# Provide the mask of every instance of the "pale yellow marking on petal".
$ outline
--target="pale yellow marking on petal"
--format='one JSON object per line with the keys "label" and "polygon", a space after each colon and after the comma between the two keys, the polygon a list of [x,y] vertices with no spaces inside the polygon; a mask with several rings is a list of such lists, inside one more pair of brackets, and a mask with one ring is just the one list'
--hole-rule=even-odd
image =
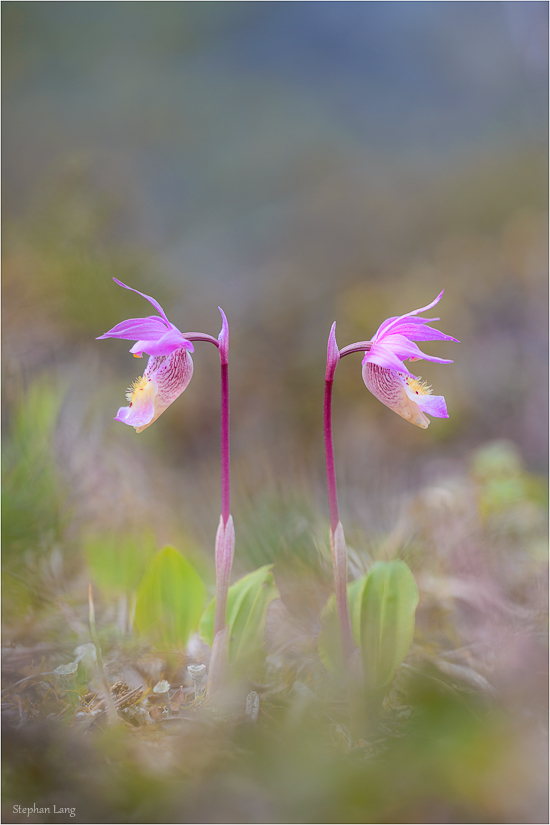
{"label": "pale yellow marking on petal", "polygon": [[398,413],[415,425],[425,430],[429,425],[430,421],[411,396],[413,394],[420,397],[432,394],[432,388],[427,383],[422,381],[421,378],[414,378],[411,376],[404,376],[408,389],[404,391],[407,401],[403,399],[404,403],[403,408],[404,412]]}
{"label": "pale yellow marking on petal", "polygon": [[126,393],[126,397],[128,401],[132,404],[139,398],[136,394],[143,392],[147,387],[149,383],[148,379],[142,376],[136,379],[128,389]]}

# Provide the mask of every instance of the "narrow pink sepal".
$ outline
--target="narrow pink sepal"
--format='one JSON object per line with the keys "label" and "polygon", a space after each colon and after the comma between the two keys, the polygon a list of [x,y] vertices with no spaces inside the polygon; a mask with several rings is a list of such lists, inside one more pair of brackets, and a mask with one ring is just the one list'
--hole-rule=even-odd
{"label": "narrow pink sepal", "polygon": [[166,315],[166,314],[158,302],[152,297],[140,292],[137,290],[126,285],[116,278],[114,276],[113,279],[118,285],[143,297],[148,301],[155,307],[167,324],[171,325]]}
{"label": "narrow pink sepal", "polygon": [[386,334],[397,324],[405,318],[410,318],[428,310],[434,307],[440,302],[445,290],[442,290],[438,296],[429,304],[421,308],[408,312],[401,316],[394,317],[389,324],[386,320],[375,336],[376,340],[377,335],[382,333]]}
{"label": "narrow pink sepal", "polygon": [[229,338],[229,329],[227,319],[225,314],[221,307],[218,307],[222,317],[222,327],[218,337],[219,347],[220,362],[223,366],[228,364]]}
{"label": "narrow pink sepal", "polygon": [[144,339],[149,336],[162,337],[168,331],[166,324],[161,318],[155,317],[150,317],[146,318],[129,319],[118,324],[106,333],[96,338],[96,340],[107,338],[118,338],[122,339],[135,340],[140,337]]}
{"label": "narrow pink sepal", "polygon": [[331,381],[334,379],[334,375],[340,355],[336,339],[335,332],[336,322],[334,322],[331,328],[328,340],[327,349],[327,364],[325,377],[327,381]]}
{"label": "narrow pink sepal", "polygon": [[423,319],[408,319],[408,323],[403,322],[395,325],[392,330],[392,335],[398,334],[406,337],[412,341],[419,341],[442,340],[460,343],[457,339],[429,326],[418,323],[410,323],[413,321],[418,321]]}

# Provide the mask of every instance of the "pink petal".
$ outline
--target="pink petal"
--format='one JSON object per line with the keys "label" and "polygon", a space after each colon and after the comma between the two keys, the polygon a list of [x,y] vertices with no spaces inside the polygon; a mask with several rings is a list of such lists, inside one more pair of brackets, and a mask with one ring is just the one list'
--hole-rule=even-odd
{"label": "pink petal", "polygon": [[376,342],[376,346],[394,354],[402,360],[412,357],[416,359],[422,359],[432,361],[438,363],[452,363],[452,360],[447,359],[443,359],[423,353],[415,343],[407,338],[403,335],[393,333],[384,337],[382,341]]}
{"label": "pink petal", "polygon": [[413,341],[442,340],[450,341],[459,343],[456,339],[438,330],[431,327],[418,324],[413,324],[412,321],[417,321],[421,319],[407,319],[407,321],[396,325],[392,328],[390,335],[397,334],[402,335]]}
{"label": "pink petal", "polygon": [[440,320],[440,317],[427,319],[423,318],[404,316],[394,316],[387,319],[381,324],[374,337],[375,339],[380,337],[393,322],[403,320],[403,318],[407,318],[406,323],[410,323],[420,325],[434,322]]}
{"label": "pink petal", "polygon": [[401,372],[407,374],[411,374],[401,359],[389,349],[379,344],[373,344],[371,350],[365,353],[362,364],[371,363],[383,368],[397,372]]}
{"label": "pink petal", "polygon": [[440,294],[429,304],[424,307],[417,309],[398,317],[393,318],[386,328],[384,329],[384,333],[387,333],[396,323],[405,318],[410,318],[430,309],[439,303],[444,293],[443,289]]}
{"label": "pink petal", "polygon": [[102,339],[111,337],[116,338],[132,340],[143,339],[149,339],[166,334],[167,330],[166,324],[159,317],[154,318],[145,318],[129,319],[118,324],[106,333],[97,338]]}
{"label": "pink petal", "polygon": [[416,402],[422,411],[431,416],[441,418],[448,418],[449,416],[447,410],[445,399],[443,396],[424,395],[426,396],[417,397]]}
{"label": "pink petal", "polygon": [[192,343],[186,339],[174,326],[161,337],[147,340],[138,340],[130,350],[131,353],[137,355],[144,353],[154,356],[167,355],[178,349],[183,348],[193,353],[194,347]]}

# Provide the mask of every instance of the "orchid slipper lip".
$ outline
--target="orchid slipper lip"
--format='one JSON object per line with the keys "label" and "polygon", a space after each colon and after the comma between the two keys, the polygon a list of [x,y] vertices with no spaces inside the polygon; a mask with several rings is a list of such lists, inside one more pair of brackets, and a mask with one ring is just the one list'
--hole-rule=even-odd
{"label": "orchid slipper lip", "polygon": [[141,432],[153,423],[179,396],[187,388],[193,373],[193,363],[190,355],[183,347],[165,356],[151,356],[144,374],[134,382],[127,392],[129,407],[121,407],[114,419],[134,427],[137,433]]}

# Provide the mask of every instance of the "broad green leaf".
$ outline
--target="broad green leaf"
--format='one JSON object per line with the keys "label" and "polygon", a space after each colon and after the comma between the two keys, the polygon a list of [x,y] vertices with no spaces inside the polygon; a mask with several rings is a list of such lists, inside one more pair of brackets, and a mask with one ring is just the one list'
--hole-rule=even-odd
{"label": "broad green leaf", "polygon": [[135,616],[135,624],[140,632],[151,637],[159,644],[176,647],[184,647],[190,635],[197,628],[204,604],[206,594],[204,585],[200,577],[191,564],[174,547],[168,546],[156,553],[149,563],[138,589]]}
{"label": "broad green leaf", "polygon": [[359,611],[359,638],[365,682],[372,690],[390,683],[396,669],[408,653],[414,632],[416,607],[418,603],[418,589],[414,578],[406,563],[400,560],[396,560],[389,562],[378,562],[374,564],[369,573],[361,595]]}
{"label": "broad green leaf", "polygon": [[95,584],[108,594],[123,594],[135,591],[144,573],[148,561],[155,551],[155,540],[153,534],[146,534],[140,537],[114,533],[105,533],[89,536],[85,543],[85,551],[92,578]]}
{"label": "broad green leaf", "polygon": [[[390,562],[376,562],[368,574],[348,584],[348,595],[354,640],[361,649],[362,663],[367,685],[373,689],[387,684],[392,678],[397,667],[408,653],[414,632],[414,616],[418,598],[416,583],[408,567],[403,561],[397,560]],[[335,597],[332,593],[321,615],[323,626],[318,642],[320,658],[327,669],[333,672],[342,672],[344,665]]]}
{"label": "broad green leaf", "polygon": [[[280,596],[271,571],[273,565],[265,565],[242,578],[229,588],[227,606],[227,624],[230,629],[229,660],[233,663],[250,657],[262,649],[264,643],[265,625],[267,609],[271,601]],[[213,643],[215,603],[215,599],[210,603],[201,620],[199,633],[211,647]]]}

